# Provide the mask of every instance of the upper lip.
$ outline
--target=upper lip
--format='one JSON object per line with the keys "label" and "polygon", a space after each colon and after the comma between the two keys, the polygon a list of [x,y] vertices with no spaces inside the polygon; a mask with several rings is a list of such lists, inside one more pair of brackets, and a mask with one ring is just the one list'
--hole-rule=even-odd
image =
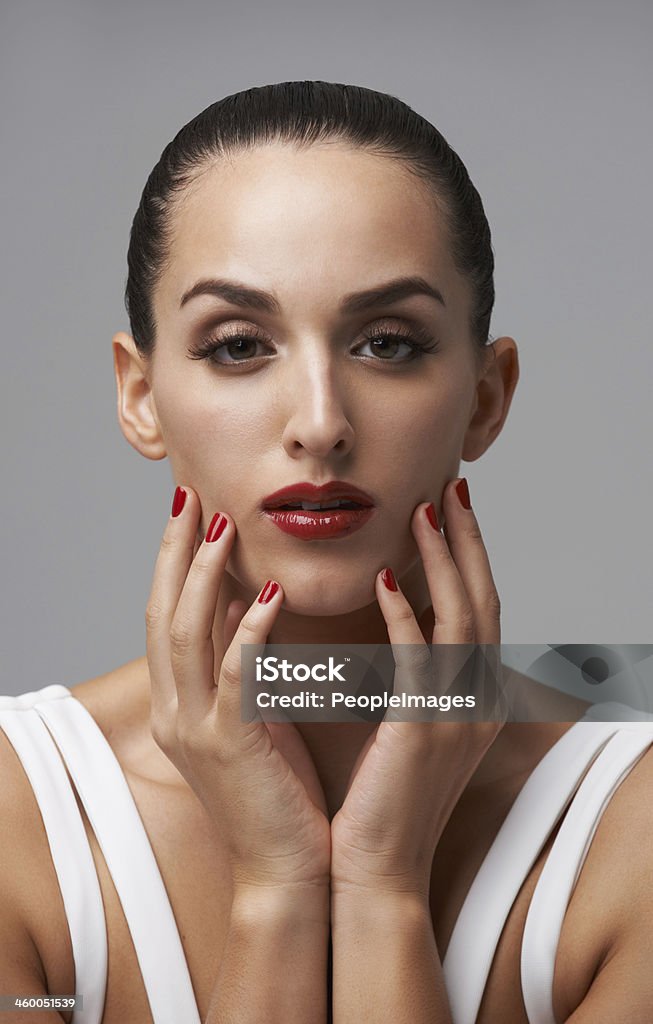
{"label": "upper lip", "polygon": [[289,503],[294,503],[303,501],[314,502],[324,502],[330,499],[339,499],[351,501],[366,507],[373,506],[374,502],[368,494],[352,484],[337,480],[333,480],[321,485],[316,485],[309,482],[301,482],[287,486],[265,497],[262,504],[264,508],[273,508]]}

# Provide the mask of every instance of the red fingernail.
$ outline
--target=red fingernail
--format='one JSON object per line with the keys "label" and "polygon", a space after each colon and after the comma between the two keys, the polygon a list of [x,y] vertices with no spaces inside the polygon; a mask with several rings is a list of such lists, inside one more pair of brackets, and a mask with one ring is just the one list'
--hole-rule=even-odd
{"label": "red fingernail", "polygon": [[386,568],[381,572],[382,580],[387,589],[396,592],[398,589],[396,581],[392,569]]}
{"label": "red fingernail", "polygon": [[268,580],[265,585],[258,598],[258,603],[268,603],[280,588],[278,583],[272,580]]}
{"label": "red fingernail", "polygon": [[187,493],[184,488],[177,486],[174,494],[171,513],[173,517],[177,517],[181,512],[185,503]]}
{"label": "red fingernail", "polygon": [[205,540],[208,542],[215,542],[221,535],[226,527],[228,520],[219,512],[215,513],[208,527]]}
{"label": "red fingernail", "polygon": [[427,518],[434,530],[440,533],[440,528],[438,522],[437,517],[433,503],[432,503],[427,506],[425,510]]}
{"label": "red fingernail", "polygon": [[456,491],[461,504],[466,510],[471,509],[470,497],[466,478],[462,478],[456,486]]}

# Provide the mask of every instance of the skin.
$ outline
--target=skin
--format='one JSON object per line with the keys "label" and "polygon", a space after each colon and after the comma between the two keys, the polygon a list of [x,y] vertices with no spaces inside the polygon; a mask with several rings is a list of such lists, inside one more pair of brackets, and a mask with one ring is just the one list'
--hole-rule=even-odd
{"label": "skin", "polygon": [[[433,607],[410,521],[418,502],[434,501],[439,522],[447,522],[441,499],[446,481],[456,478],[460,461],[479,458],[502,429],[518,379],[517,346],[512,338],[499,338],[481,359],[469,335],[470,289],[452,263],[447,238],[427,192],[396,163],[333,145],[315,146],[301,153],[280,145],[249,153],[205,171],[186,195],[174,219],[174,258],[153,293],[158,329],[154,359],[142,360],[129,336],[120,331],[114,338],[119,420],[126,439],[148,459],[169,458],[174,478],[196,489],[202,510],[198,539],[217,510],[234,518],[239,532],[218,597],[213,635],[216,671],[224,654],[221,625],[231,600],[249,602],[270,576],[284,585],[284,603],[268,635],[271,643],[387,642],[387,627],[375,596],[374,578],[385,565],[391,566],[413,608],[429,630]],[[262,497],[292,481],[349,479],[370,493],[378,508],[373,522],[344,542],[307,544],[283,534],[259,514]],[[222,368],[188,358],[188,349],[203,335],[225,331],[227,324],[264,329],[278,355],[273,366],[258,358],[258,369]],[[375,323],[395,329],[410,326],[410,317],[440,339],[440,351],[391,368],[373,354],[358,362],[348,353],[363,340],[364,330]],[[408,274],[418,274],[441,289],[447,310],[426,296],[414,296],[390,308],[340,320],[335,313],[344,295]],[[284,313],[280,318],[237,309],[211,296],[201,296],[179,309],[181,296],[198,280],[220,275],[274,292]],[[351,767],[351,744],[341,745],[334,761],[333,743],[324,728],[306,727],[320,769],[333,777],[335,804]],[[397,363],[408,353],[404,346],[393,357]]]}
{"label": "skin", "polygon": [[[124,331],[113,337],[120,421],[125,438],[147,459],[169,458],[174,479],[187,490],[185,509],[166,524],[147,609],[147,657],[74,689],[111,741],[149,830],[185,940],[202,1018],[207,1021],[271,1019],[272,983],[288,968],[305,981],[277,1011],[280,1020],[322,1020],[326,945],[330,922],[334,951],[334,1020],[405,1018],[407,979],[411,989],[410,1020],[449,1021],[439,962],[466,891],[525,777],[568,726],[564,722],[529,726],[399,729],[354,725],[269,727],[239,722],[238,645],[255,637],[273,642],[500,643],[498,596],[475,510],[463,509],[456,496],[460,462],[479,459],[502,429],[519,376],[515,340],[500,337],[481,359],[469,334],[470,291],[451,261],[445,227],[424,188],[394,162],[332,144],[299,152],[280,145],[245,153],[205,170],[174,212],[172,256],[153,296],[158,327],[154,357],[146,361]],[[577,1024],[622,1018],[636,996],[645,1009],[649,993],[633,952],[648,949],[639,916],[625,916],[632,881],[646,878],[646,825],[626,850],[615,838],[643,804],[653,771],[645,756],[614,798],[599,827],[563,928],[555,986],[556,1013]],[[362,530],[341,541],[307,543],[284,535],[259,514],[260,499],[289,482],[349,479],[373,495],[377,515]],[[488,983],[479,1023],[525,1020],[518,982],[520,928],[546,848],[512,910]],[[275,357],[236,371],[188,358],[188,347],[226,323],[259,328]],[[366,346],[367,359],[356,358],[367,326],[406,326],[410,317],[435,332],[440,350],[392,369]],[[403,275],[419,275],[441,288],[446,308],[421,295],[344,320],[336,312],[343,296]],[[59,959],[44,921],[62,921],[62,911],[43,893],[52,882],[45,854],[29,875],[47,880],[29,921],[52,991],[72,991],[68,963]],[[181,295],[200,278],[221,276],[275,293],[282,311],[277,316],[234,308],[206,295],[179,308]],[[122,1019],[123,1005],[140,1005],[136,965],[129,961],[110,979],[106,1023]],[[103,890],[115,965],[123,953],[124,926],[104,872]],[[229,522],[219,542],[202,540],[216,510]],[[266,606],[255,600],[267,579],[278,580],[281,589]],[[383,568],[392,567],[400,588],[391,593],[380,580]],[[423,512],[432,501],[444,533],[433,530]],[[8,787],[16,766],[6,751]],[[630,1003],[611,1001],[627,990]]]}
{"label": "skin", "polygon": [[[272,629],[271,642],[326,642],[364,636],[368,642],[384,642],[388,634],[374,595],[374,576],[388,562],[419,613],[429,604],[428,590],[409,520],[419,501],[434,501],[441,521],[443,485],[457,475],[459,462],[479,459],[502,428],[518,378],[517,347],[511,338],[495,341],[483,367],[469,334],[470,287],[451,262],[447,239],[427,193],[394,162],[332,146],[314,147],[300,154],[284,146],[270,146],[203,173],[175,217],[174,260],[161,279],[154,298],[159,327],[152,364],[140,360],[131,339],[120,332],[115,339],[121,427],[130,443],[148,459],[169,458],[175,481],[188,483],[199,493],[203,532],[216,509],[235,518],[239,537],[229,561],[217,619],[232,598],[250,600],[268,576],[284,581],[284,606]],[[364,530],[340,543],[299,543],[259,516],[260,499],[288,482],[335,478],[351,479],[372,495],[379,512]],[[277,357],[243,372],[188,359],[187,346],[220,321],[263,329]],[[349,355],[368,326],[410,327],[410,316],[440,339],[441,351],[392,368],[366,346],[367,362]],[[339,319],[336,309],[344,295],[405,275],[418,273],[443,291],[446,309],[427,296],[414,296],[390,308]],[[282,309],[281,317],[238,310],[211,296],[199,296],[179,310],[180,296],[200,278],[226,276],[276,293]],[[408,353],[402,348],[394,356],[395,365]],[[349,571],[353,556],[359,571]]]}

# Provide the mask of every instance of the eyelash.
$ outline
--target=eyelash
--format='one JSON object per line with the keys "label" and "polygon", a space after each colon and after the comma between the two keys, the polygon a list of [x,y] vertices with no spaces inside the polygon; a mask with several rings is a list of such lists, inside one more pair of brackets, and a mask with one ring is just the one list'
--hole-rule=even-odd
{"label": "eyelash", "polygon": [[[386,362],[392,365],[409,363],[427,354],[437,352],[440,343],[430,335],[425,328],[417,328],[411,332],[405,332],[396,328],[392,329],[376,326],[368,331],[362,344],[381,339],[399,342],[407,345],[412,351],[408,357],[398,360],[373,357],[375,362]],[[212,357],[221,349],[238,342],[248,341],[264,343],[266,340],[256,328],[241,329],[235,328],[226,331],[220,339],[210,336],[200,341],[197,346],[189,350],[190,359],[207,360],[220,367],[233,366],[254,361],[261,357],[254,356],[247,359],[237,359],[230,362],[220,362]]]}

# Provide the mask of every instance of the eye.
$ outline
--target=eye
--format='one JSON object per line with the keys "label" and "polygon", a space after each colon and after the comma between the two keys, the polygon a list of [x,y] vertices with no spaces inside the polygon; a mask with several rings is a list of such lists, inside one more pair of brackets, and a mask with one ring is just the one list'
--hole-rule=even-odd
{"label": "eye", "polygon": [[[249,329],[245,331],[241,327],[224,331],[220,337],[214,337],[210,336],[200,340],[196,347],[189,350],[190,358],[200,360],[208,360],[216,365],[227,366],[250,361],[258,355],[256,348],[264,344],[263,338],[256,329]],[[219,352],[223,354],[226,358],[220,358]]]}
{"label": "eye", "polygon": [[[439,344],[425,328],[416,326],[412,330],[376,325],[366,332],[365,341],[353,351],[358,352],[367,345],[371,347],[372,355],[364,354],[364,359],[379,363],[384,362],[394,365],[407,363],[438,350]],[[246,329],[237,326],[226,329],[218,336],[206,336],[189,350],[189,357],[196,360],[207,360],[215,365],[232,367],[261,358],[261,349],[272,351],[266,338],[257,328],[250,327]],[[396,358],[403,346],[404,354]]]}
{"label": "eye", "polygon": [[[383,361],[393,363],[404,363],[420,357],[424,354],[436,351],[438,347],[438,343],[424,328],[418,327],[411,331],[396,328],[392,329],[378,325],[367,332],[367,340],[365,344],[370,345],[376,361]],[[398,359],[394,357],[401,346],[408,350],[408,355]]]}

